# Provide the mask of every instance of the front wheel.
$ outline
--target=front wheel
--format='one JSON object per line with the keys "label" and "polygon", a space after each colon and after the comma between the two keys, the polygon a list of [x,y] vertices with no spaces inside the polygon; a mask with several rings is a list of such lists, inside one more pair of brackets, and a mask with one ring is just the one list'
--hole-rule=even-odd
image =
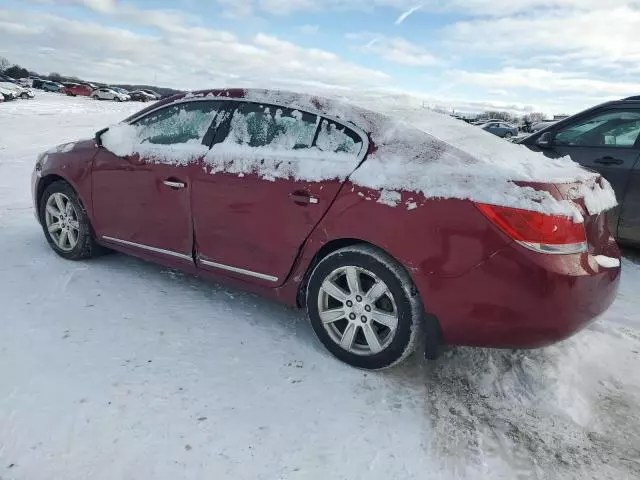
{"label": "front wheel", "polygon": [[99,100],[99,97],[96,95],[92,95],[92,98],[95,100]]}
{"label": "front wheel", "polygon": [[40,219],[46,239],[53,250],[61,257],[72,260],[78,260],[92,257],[101,249],[94,241],[89,219],[74,190],[69,184],[63,181],[56,181],[47,187],[43,193],[39,206]]}
{"label": "front wheel", "polygon": [[120,97],[115,97],[114,99],[115,101],[120,102],[122,101]]}
{"label": "front wheel", "polygon": [[22,93],[21,96],[22,99],[29,99],[29,97],[28,93]]}
{"label": "front wheel", "polygon": [[410,278],[403,267],[379,249],[366,245],[357,245],[335,251],[320,261],[311,274],[307,290],[306,305],[311,324],[318,338],[333,355],[346,363],[359,368],[377,370],[391,367],[405,360],[415,349],[423,313],[422,303]]}
{"label": "front wheel", "polygon": [[505,140],[506,138],[507,140],[512,138],[513,136],[514,135],[510,132],[506,132],[505,137],[504,135]]}

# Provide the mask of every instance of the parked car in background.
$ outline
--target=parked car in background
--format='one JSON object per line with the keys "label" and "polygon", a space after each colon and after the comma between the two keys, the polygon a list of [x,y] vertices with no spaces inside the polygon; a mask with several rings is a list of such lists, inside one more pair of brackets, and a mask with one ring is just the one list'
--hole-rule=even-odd
{"label": "parked car in background", "polygon": [[129,95],[130,93],[128,90],[124,89],[125,88],[110,86],[112,87],[107,87],[121,94],[125,95]]}
{"label": "parked car in background", "polygon": [[[440,343],[513,348],[542,346],[569,337],[605,310],[614,300],[620,277],[620,253],[606,226],[606,209],[615,202],[612,193],[598,188],[599,175],[588,174],[568,160],[548,168],[542,157],[484,134],[476,128],[435,113],[413,112],[372,112],[342,102],[287,92],[236,89],[195,92],[155,103],[117,125],[98,131],[94,139],[63,145],[42,154],[36,162],[32,182],[35,207],[45,237],[54,252],[67,259],[89,258],[102,246],[268,295],[292,306],[305,307],[319,340],[339,359],[360,368],[381,369],[399,363],[413,351],[421,335],[431,356]],[[586,205],[564,185],[570,180],[581,195],[597,200]],[[543,196],[556,207],[547,211],[538,200]],[[526,185],[514,182],[519,171],[527,178]]]}
{"label": "parked car in background", "polygon": [[530,129],[532,133],[534,133],[542,130],[546,128],[551,125],[558,123],[558,121],[556,120],[545,120],[547,121],[543,121],[532,124],[531,128]]}
{"label": "parked car in background", "polygon": [[41,88],[42,90],[52,92],[61,92],[62,88],[65,88],[60,84],[56,82],[47,81],[43,81]]}
{"label": "parked car in background", "polygon": [[62,90],[62,92],[69,96],[90,96],[93,90],[88,86],[84,84],[74,84],[70,86],[65,86]]}
{"label": "parked car in background", "polygon": [[26,88],[31,88],[33,83],[32,79],[28,78],[22,78],[18,79],[18,84]]}
{"label": "parked car in background", "polygon": [[45,81],[45,80],[35,77],[31,79],[31,84],[32,88],[42,89],[42,86]]}
{"label": "parked car in background", "polygon": [[620,206],[609,213],[610,229],[619,242],[640,247],[640,97],[631,97],[626,99],[608,102],[589,109],[561,121],[547,125],[544,129],[517,142],[535,151],[540,151],[550,158],[568,156],[576,162],[599,173],[610,182],[615,191]]}
{"label": "parked car in background", "polygon": [[32,90],[23,87],[17,84],[12,83],[8,82],[0,82],[0,87],[1,87],[7,90],[13,91],[16,98],[27,99],[34,98],[34,94]]}
{"label": "parked car in background", "polygon": [[14,78],[2,73],[0,73],[0,82],[7,82],[15,84],[19,84],[18,83],[17,79]]}
{"label": "parked car in background", "polygon": [[16,99],[16,92],[13,90],[8,89],[1,87],[0,88],[0,95],[2,95],[3,101],[10,101]]}
{"label": "parked car in background", "polygon": [[162,97],[162,95],[157,92],[154,91],[149,89],[140,89],[140,91],[144,92],[152,96],[157,100],[160,100]]}
{"label": "parked car in background", "polygon": [[510,124],[503,121],[497,122],[489,122],[480,126],[480,128],[499,137],[509,139],[518,135],[518,130],[515,126]]}
{"label": "parked car in background", "polygon": [[130,100],[130,96],[126,94],[121,93],[109,87],[103,87],[95,90],[91,93],[91,97],[97,100],[107,100],[122,101],[126,101]]}
{"label": "parked car in background", "polygon": [[154,101],[158,99],[155,96],[148,93],[142,90],[136,90],[129,93],[131,100],[136,101],[143,101],[141,102]]}

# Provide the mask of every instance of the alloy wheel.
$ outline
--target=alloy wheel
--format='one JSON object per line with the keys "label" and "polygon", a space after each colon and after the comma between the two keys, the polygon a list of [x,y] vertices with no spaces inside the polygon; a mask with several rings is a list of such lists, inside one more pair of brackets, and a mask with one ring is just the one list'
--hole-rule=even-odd
{"label": "alloy wheel", "polygon": [[344,266],[336,269],[327,276],[321,285],[318,296],[318,312],[324,328],[334,342],[348,352],[362,356],[375,355],[386,349],[392,342],[398,327],[399,318],[396,303],[388,286],[382,280],[369,270],[354,266]]}
{"label": "alloy wheel", "polygon": [[57,192],[50,195],[46,203],[45,216],[45,224],[51,238],[58,248],[64,251],[70,251],[74,249],[78,242],[80,231],[80,224],[78,218],[78,214],[72,202],[65,194]]}

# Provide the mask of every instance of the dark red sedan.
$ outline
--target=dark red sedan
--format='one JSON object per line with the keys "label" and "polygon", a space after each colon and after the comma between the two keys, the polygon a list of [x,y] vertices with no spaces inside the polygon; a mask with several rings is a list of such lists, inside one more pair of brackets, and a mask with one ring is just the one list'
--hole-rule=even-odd
{"label": "dark red sedan", "polygon": [[566,159],[550,160],[459,121],[427,111],[391,111],[381,113],[333,100],[291,93],[237,89],[183,94],[158,102],[118,124],[98,132],[94,139],[62,145],[39,156],[33,176],[33,194],[39,221],[54,252],[73,261],[93,256],[105,247],[258,292],[307,311],[318,338],[338,358],[359,368],[382,369],[407,358],[419,342],[426,345],[426,353],[433,356],[441,344],[499,347],[539,347],[567,338],[601,314],[614,300],[620,276],[620,253],[607,227],[606,212],[616,201],[607,181]]}
{"label": "dark red sedan", "polygon": [[61,92],[69,96],[90,96],[93,90],[90,86],[82,84],[66,84],[61,90]]}

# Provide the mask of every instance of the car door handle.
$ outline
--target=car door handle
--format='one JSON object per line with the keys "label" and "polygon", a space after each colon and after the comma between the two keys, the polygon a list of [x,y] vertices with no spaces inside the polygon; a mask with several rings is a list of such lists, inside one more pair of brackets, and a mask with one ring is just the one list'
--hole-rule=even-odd
{"label": "car door handle", "polygon": [[610,156],[606,156],[593,161],[596,163],[606,165],[620,165],[624,163],[624,161]]}
{"label": "car door handle", "polygon": [[317,197],[313,196],[307,192],[301,191],[297,191],[290,194],[289,196],[294,203],[301,205],[318,204],[319,200]]}
{"label": "car door handle", "polygon": [[186,184],[184,182],[168,179],[163,181],[163,184],[173,189],[180,189],[185,188]]}

